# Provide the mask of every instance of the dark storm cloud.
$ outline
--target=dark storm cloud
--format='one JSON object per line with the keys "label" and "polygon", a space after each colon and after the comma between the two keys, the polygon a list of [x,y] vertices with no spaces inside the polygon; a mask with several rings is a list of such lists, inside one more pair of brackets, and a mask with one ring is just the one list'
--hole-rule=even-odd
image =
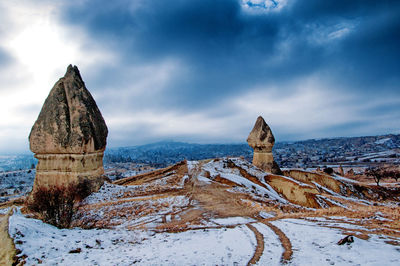
{"label": "dark storm cloud", "polygon": [[[174,109],[179,111],[216,109],[212,115],[217,116],[234,110],[225,105],[223,110],[218,110],[218,106],[228,99],[237,97],[252,90],[265,90],[271,87],[279,88],[282,97],[293,92],[289,82],[316,75],[325,83],[321,90],[333,90],[338,94],[351,94],[359,104],[375,98],[380,99],[400,96],[400,33],[400,1],[360,1],[334,0],[329,1],[309,0],[287,1],[287,5],[279,10],[245,10],[240,1],[217,0],[171,1],[156,0],[136,1],[89,1],[76,5],[70,5],[63,15],[63,21],[85,28],[89,35],[121,56],[121,65],[98,66],[102,69],[94,85],[100,87],[113,87],[117,90],[128,90],[135,85],[135,78],[125,69],[150,64],[156,65],[170,59],[179,62],[184,71],[175,75],[162,91],[153,92],[150,88],[140,100],[127,97],[126,101],[132,101],[130,108]],[[334,126],[330,125],[325,129],[335,135],[351,134],[358,127],[373,127],[374,121],[350,121]],[[384,113],[398,113],[398,104],[382,105],[363,111],[366,115]],[[322,135],[329,134],[321,131]]]}
{"label": "dark storm cloud", "polygon": [[[233,93],[267,82],[275,83],[326,68],[330,70],[338,68],[338,75],[342,76],[353,85],[363,85],[362,80],[367,79],[369,84],[374,74],[380,77],[374,80],[396,79],[399,72],[399,5],[399,1],[297,1],[278,12],[252,14],[244,13],[238,1],[205,0],[197,1],[148,1],[108,1],[98,5],[96,1],[88,1],[76,8],[70,8],[64,16],[69,23],[84,23],[91,34],[107,42],[122,53],[127,65],[160,60],[167,57],[175,57],[183,60],[189,69],[189,74],[176,81],[167,93],[179,93],[178,103],[186,102],[192,106],[197,102],[209,101],[211,95],[220,96],[228,92]],[[345,21],[356,24],[353,32],[328,52],[329,44],[317,46],[309,42],[309,35],[314,33],[305,30],[307,25],[313,25],[317,27],[339,24]],[[280,54],[279,45],[285,41],[289,42],[288,55],[279,62],[271,63],[273,56]]]}
{"label": "dark storm cloud", "polygon": [[[321,52],[321,47],[306,46],[301,40],[294,40],[291,49],[300,49],[302,53],[296,56],[291,56],[278,64],[271,65],[270,59],[277,54],[277,45],[291,33],[285,33],[286,27],[293,19],[283,14],[246,15],[237,1],[203,1],[144,1],[135,9],[130,2],[109,3],[99,8],[89,1],[78,9],[71,9],[66,16],[69,23],[77,22],[85,24],[90,32],[97,38],[110,42],[114,49],[121,51],[127,65],[159,60],[172,57],[183,61],[187,68],[187,74],[176,80],[165,93],[174,97],[163,97],[171,103],[193,108],[197,105],[203,106],[214,103],[221,96],[228,96],[267,82],[275,82],[280,79],[286,79],[288,75],[294,77],[317,68],[321,63],[321,58],[317,57]],[[312,64],[303,64],[307,61],[312,61]]]}
{"label": "dark storm cloud", "polygon": [[350,87],[361,92],[374,94],[377,90],[392,91],[397,89],[400,83],[399,77],[400,69],[400,64],[399,60],[400,56],[400,33],[400,21],[399,17],[400,11],[400,2],[396,1],[353,1],[344,1],[347,3],[338,4],[338,7],[343,6],[347,8],[336,10],[333,7],[330,14],[328,10],[324,10],[327,22],[338,18],[348,19],[355,22],[354,32],[348,35],[336,48],[326,64],[333,70],[332,74],[337,81],[345,82],[349,88]]}

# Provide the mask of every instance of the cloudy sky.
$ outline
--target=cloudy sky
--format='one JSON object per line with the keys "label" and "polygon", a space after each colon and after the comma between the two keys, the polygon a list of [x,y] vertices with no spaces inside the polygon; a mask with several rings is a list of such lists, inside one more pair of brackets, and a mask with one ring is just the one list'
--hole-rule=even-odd
{"label": "cloudy sky", "polygon": [[108,146],[136,145],[163,140],[170,140],[200,143],[221,143],[244,142],[258,115],[262,115],[270,125],[278,141],[341,136],[371,135],[400,132],[400,1],[334,0],[117,0],[113,1],[87,0],[20,0],[0,2],[0,153],[28,151],[28,135],[44,101],[53,85],[65,72],[68,64],[77,65],[88,88],[96,100],[109,128]]}

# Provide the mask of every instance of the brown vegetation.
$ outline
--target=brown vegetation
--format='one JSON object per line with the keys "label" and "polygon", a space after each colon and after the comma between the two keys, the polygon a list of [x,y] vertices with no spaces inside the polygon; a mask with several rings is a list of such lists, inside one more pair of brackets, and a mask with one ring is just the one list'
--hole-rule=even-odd
{"label": "brown vegetation", "polygon": [[76,184],[71,184],[67,186],[50,186],[52,187],[43,186],[38,188],[34,191],[31,199],[27,203],[28,209],[38,214],[43,221],[61,228],[69,228],[74,210],[74,204],[87,196],[90,192],[90,184],[86,180]]}
{"label": "brown vegetation", "polygon": [[114,184],[127,186],[128,185],[139,185],[147,182],[147,183],[158,179],[163,176],[167,176],[170,175],[175,172],[179,173],[181,178],[183,176],[182,173],[187,173],[187,165],[185,160],[174,165],[168,167],[145,173],[130,177],[125,178],[115,181],[114,180]]}
{"label": "brown vegetation", "polygon": [[[267,197],[261,197],[251,192],[245,192],[245,187],[219,175],[210,176],[210,173],[201,167],[210,161],[202,161],[188,170],[187,164],[183,162],[163,169],[116,181],[115,184],[124,184],[128,188],[133,185],[132,189],[125,190],[108,201],[89,204],[81,204],[74,218],[73,226],[108,228],[124,223],[128,229],[141,228],[148,228],[149,223],[154,230],[159,231],[177,232],[199,228],[219,228],[208,221],[212,218],[219,218],[239,216],[244,217],[251,217],[260,221],[259,211],[274,213],[276,216],[261,221],[271,221],[280,219],[291,218],[324,217],[328,219],[332,216],[345,217],[350,220],[335,218],[333,220],[364,226],[365,230],[355,231],[342,229],[344,233],[352,234],[360,238],[368,238],[368,234],[375,233],[385,234],[389,236],[396,236],[400,227],[400,216],[397,206],[386,206],[381,204],[382,200],[393,201],[400,195],[400,190],[365,185],[358,183],[347,182],[322,173],[315,173],[297,170],[292,170],[284,173],[293,179],[282,176],[267,174],[262,178],[254,176],[230,159],[218,159],[227,161],[223,169],[237,173],[257,185],[267,188],[259,179],[263,179],[283,197],[289,200],[293,204],[283,204]],[[175,206],[172,200],[176,197],[183,197],[188,200],[187,204]],[[327,204],[324,209],[314,202],[317,197],[322,196]],[[380,212],[385,219],[375,219],[376,212]],[[314,206],[319,209],[306,209],[301,206]],[[103,216],[87,215],[90,213],[104,213]],[[202,181],[205,177],[209,182]],[[199,180],[196,176],[203,176]],[[328,226],[325,222],[322,226]],[[308,201],[312,200],[313,205]]]}
{"label": "brown vegetation", "polygon": [[400,172],[399,168],[384,166],[383,167],[371,168],[370,168],[365,171],[365,175],[368,176],[373,177],[378,186],[381,179],[392,178],[397,182],[400,177]]}

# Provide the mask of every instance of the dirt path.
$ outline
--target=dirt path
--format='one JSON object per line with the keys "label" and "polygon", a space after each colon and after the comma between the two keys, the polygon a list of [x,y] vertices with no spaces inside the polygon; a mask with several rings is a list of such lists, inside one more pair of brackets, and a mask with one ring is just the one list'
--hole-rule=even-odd
{"label": "dirt path", "polygon": [[291,260],[293,252],[292,247],[292,245],[289,239],[279,228],[268,222],[264,221],[261,223],[263,223],[272,229],[276,235],[278,235],[280,241],[284,249],[284,251],[282,255],[281,260],[282,263],[286,263]]}
{"label": "dirt path", "polygon": [[9,225],[8,221],[9,217],[12,213],[12,211],[5,215],[0,215],[0,247],[1,245],[0,252],[0,265],[14,265],[14,258],[16,254],[16,251],[15,246],[13,240],[10,236],[8,231]]}
{"label": "dirt path", "polygon": [[257,263],[262,255],[264,251],[264,238],[262,234],[253,226],[250,224],[246,224],[249,229],[253,231],[256,237],[257,243],[256,249],[253,256],[247,265],[252,265]]}

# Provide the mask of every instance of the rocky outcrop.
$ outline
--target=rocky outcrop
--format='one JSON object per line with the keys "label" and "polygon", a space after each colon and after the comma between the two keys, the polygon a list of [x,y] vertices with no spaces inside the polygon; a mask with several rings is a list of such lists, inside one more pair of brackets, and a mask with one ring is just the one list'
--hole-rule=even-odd
{"label": "rocky outcrop", "polygon": [[103,154],[106,147],[106,140],[108,132],[107,127],[94,99],[86,88],[77,67],[70,65],[64,77],[60,78],[51,90],[31,131],[29,138],[30,148],[38,160],[33,191],[42,186],[67,186],[74,182],[89,181],[94,191],[102,184],[104,171],[103,166]]}
{"label": "rocky outcrop", "polygon": [[346,244],[350,244],[354,242],[354,237],[351,235],[347,235],[347,236],[340,240],[339,240],[337,244],[340,245]]}
{"label": "rocky outcrop", "polygon": [[248,145],[254,149],[253,164],[259,168],[267,172],[275,174],[282,174],[282,173],[278,165],[274,160],[273,156],[272,151],[275,141],[275,139],[270,128],[265,121],[260,115],[257,119],[255,124],[247,139]]}

